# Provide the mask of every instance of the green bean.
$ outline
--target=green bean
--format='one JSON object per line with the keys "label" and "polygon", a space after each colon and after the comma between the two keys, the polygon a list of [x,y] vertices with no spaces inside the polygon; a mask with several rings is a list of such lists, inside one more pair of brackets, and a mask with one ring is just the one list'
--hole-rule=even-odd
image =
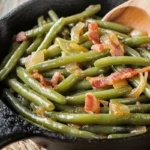
{"label": "green bean", "polygon": [[28,107],[30,107],[30,101],[21,96],[22,95],[17,94],[16,98],[17,96],[17,98],[23,106]]}
{"label": "green bean", "polygon": [[[137,87],[139,85],[140,81],[140,79],[136,77],[131,77],[133,78],[128,79],[131,84],[135,87]],[[150,84],[147,83],[144,91],[143,92],[149,99],[150,97]],[[112,66],[112,69],[115,71],[119,71],[125,68],[126,67],[120,66]]]}
{"label": "green bean", "polygon": [[96,22],[100,27],[107,29],[109,29],[124,33],[128,34],[129,33],[130,33],[132,29],[129,27],[118,23],[106,21],[100,20],[92,20],[92,22]]}
{"label": "green bean", "polygon": [[87,131],[98,134],[104,134],[109,135],[107,134],[122,133],[126,133],[131,131],[135,129],[137,127],[135,126],[113,126],[109,125],[111,126],[105,125],[85,125],[81,127],[81,129]]}
{"label": "green bean", "polygon": [[40,117],[34,114],[28,109],[27,108],[22,106],[20,102],[7,90],[5,88],[4,93],[4,95],[6,99],[13,108],[20,114],[24,117],[32,122],[33,122],[40,125],[42,127],[44,126],[46,128],[54,131],[59,133],[68,135],[82,138],[90,138],[99,139],[99,136],[96,135],[90,132],[84,131],[79,130],[74,128],[68,127],[68,126],[57,122],[50,119],[51,118]]}
{"label": "green bean", "polygon": [[13,43],[8,54],[6,56],[1,63],[0,68],[1,69],[4,67],[9,60],[10,58],[14,53],[20,45],[19,43]]}
{"label": "green bean", "polygon": [[150,111],[150,104],[141,104],[137,105],[128,105],[129,109],[130,109],[131,113],[149,113]]}
{"label": "green bean", "polygon": [[85,113],[85,111],[83,107],[79,106],[73,106],[67,105],[63,105],[56,103],[54,103],[55,107],[57,111],[61,111],[73,113]]}
{"label": "green bean", "polygon": [[52,89],[47,87],[41,86],[43,85],[36,80],[31,77],[30,76],[22,67],[17,67],[17,76],[28,85],[34,90],[39,93],[43,95],[49,99],[56,102],[61,104],[65,104],[66,102],[65,97],[58,93]]}
{"label": "green bean", "polygon": [[[98,98],[102,99],[106,99],[104,100],[109,99],[116,98],[120,96],[122,96],[130,92],[131,88],[122,88],[118,89],[110,89],[102,91],[94,91],[93,89],[93,92],[91,91],[92,94]],[[74,104],[72,105],[77,104],[84,104],[85,98],[85,94],[81,94],[81,95],[70,96],[66,97],[67,103],[70,104]]]}
{"label": "green bean", "polygon": [[73,74],[72,74],[65,79],[59,84],[56,86],[55,90],[59,92],[59,93],[63,93],[72,88],[78,80],[80,80],[86,77],[87,76],[95,76],[106,72],[108,70],[103,69],[99,69],[95,67],[91,67],[93,68],[89,68],[85,70],[81,73],[82,74],[78,76]]}
{"label": "green bean", "polygon": [[141,57],[141,56],[137,51],[126,45],[124,45],[125,51],[126,54],[130,56],[137,57]]}
{"label": "green bean", "polygon": [[[57,111],[60,111],[72,113],[87,113],[84,109],[84,107],[82,106],[77,106],[67,105],[63,105],[56,103],[54,103],[55,106]],[[101,107],[100,109],[100,113],[107,113],[108,111],[108,107]]]}
{"label": "green bean", "polygon": [[78,21],[82,18],[86,18],[92,16],[98,12],[100,11],[101,7],[101,5],[99,4],[95,5],[92,5],[85,9],[86,10],[78,14],[67,17],[66,18],[66,24],[68,24],[73,23]]}
{"label": "green bean", "polygon": [[136,47],[143,44],[150,44],[150,37],[146,36],[141,36],[143,37],[135,37],[127,38],[123,40],[124,44],[125,44],[132,47]]}
{"label": "green bean", "polygon": [[46,21],[47,23],[51,23],[53,21],[48,17],[47,16]]}
{"label": "green bean", "polygon": [[19,82],[15,79],[9,79],[8,81],[8,85],[14,90],[18,93],[23,97],[27,99],[32,102],[33,102],[38,105],[38,106],[43,107],[47,110],[50,111],[54,110],[55,107],[54,106],[50,101],[43,96],[34,91],[29,88],[25,86],[21,83]]}
{"label": "green bean", "polygon": [[87,41],[83,43],[81,45],[79,45],[88,49],[90,49],[93,44],[91,41]]}
{"label": "green bean", "polygon": [[148,96],[143,95],[137,98],[120,98],[114,99],[110,99],[110,102],[116,102],[128,105],[131,104],[136,104],[136,102],[145,103],[150,102],[150,98],[146,97]]}
{"label": "green bean", "polygon": [[119,56],[117,57],[108,57],[102,58],[96,61],[94,64],[95,67],[104,67],[113,65],[126,64],[134,64],[142,66],[146,66],[150,65],[150,59],[148,58],[137,57],[127,56]]}
{"label": "green bean", "polygon": [[77,76],[73,74],[70,75],[60,83],[57,85],[56,84],[55,90],[60,93],[63,93],[70,89],[79,79],[78,76]]}
{"label": "green bean", "polygon": [[65,21],[65,19],[63,18],[61,18],[56,22],[55,23],[49,31],[41,44],[38,48],[37,51],[40,51],[48,48],[51,44],[56,35],[60,32],[64,25]]}
{"label": "green bean", "polygon": [[82,124],[91,124],[96,125],[94,124],[105,125],[123,125],[121,124],[127,125],[125,124],[134,125],[150,125],[150,114],[146,114],[138,113],[132,114],[132,113],[125,115],[121,116],[117,116],[109,114],[75,114],[71,113],[53,112],[47,112],[46,110],[45,115],[46,115],[51,117],[55,119],[57,119],[57,121],[65,123]]}
{"label": "green bean", "polygon": [[87,90],[92,89],[92,87],[91,83],[87,80],[81,80],[83,81],[79,81],[74,85],[75,86],[71,89],[77,91],[83,90]]}
{"label": "green bean", "polygon": [[52,77],[53,76],[55,72],[60,72],[62,75],[66,77],[70,75],[70,73],[65,70],[67,69],[51,69],[51,70],[43,73],[43,76],[46,77]]}
{"label": "green bean", "polygon": [[14,68],[19,60],[22,56],[29,45],[31,43],[28,41],[24,41],[17,49],[10,58],[9,60],[5,65],[0,71],[0,81],[2,81]]}
{"label": "green bean", "polygon": [[[91,90],[78,91],[74,93],[71,93],[71,95],[75,96],[79,95],[93,92],[93,89]],[[111,86],[106,86],[108,87],[98,89],[94,89],[95,93],[97,91],[100,91],[110,89],[113,87]]]}
{"label": "green bean", "polygon": [[52,21],[55,22],[59,20],[59,18],[57,14],[56,14],[54,10],[50,10],[49,12],[48,10],[48,14]]}
{"label": "green bean", "polygon": [[[89,7],[84,11],[78,14],[70,16],[65,18],[65,25],[68,24],[73,23],[78,21],[82,18],[86,18],[92,16],[98,12],[101,8],[102,7],[98,4],[99,5],[94,5]],[[53,25],[55,23],[50,23],[45,25],[44,25],[41,27],[39,27],[35,29],[29,30],[25,32],[27,37],[31,38],[45,33],[48,32]]]}
{"label": "green bean", "polygon": [[136,133],[126,133],[120,134],[122,133],[118,134],[111,134],[106,138],[110,139],[114,139],[123,138],[135,136],[140,135],[146,133],[146,131],[144,132],[142,132],[138,133],[140,132]]}
{"label": "green bean", "polygon": [[61,55],[61,50],[59,46],[55,44],[53,45],[46,50],[45,57],[46,59],[51,58],[53,58]]}
{"label": "green bean", "polygon": [[43,25],[44,17],[45,16],[40,16],[38,19],[38,26],[42,26]]}
{"label": "green bean", "polygon": [[75,62],[79,63],[84,62],[90,61],[106,56],[108,53],[108,51],[105,51],[102,53],[97,52],[93,51],[89,51],[91,52],[83,53],[71,56],[60,57],[55,59],[46,61],[41,63],[39,63],[28,68],[27,69],[28,72],[31,72],[36,69],[36,70],[41,71],[45,71],[55,68],[57,68],[61,66],[69,64]]}
{"label": "green bean", "polygon": [[44,34],[48,32],[53,25],[55,23],[50,23],[46,24],[40,27],[38,27],[34,29],[29,30],[25,32],[27,37],[30,38],[31,38]]}
{"label": "green bean", "polygon": [[25,53],[25,55],[28,55],[37,50],[37,49],[42,42],[44,38],[44,36],[40,36],[36,37],[36,38],[33,42],[27,49]]}
{"label": "green bean", "polygon": [[150,51],[145,48],[139,48],[137,49],[142,56],[142,57],[149,58],[150,58]]}

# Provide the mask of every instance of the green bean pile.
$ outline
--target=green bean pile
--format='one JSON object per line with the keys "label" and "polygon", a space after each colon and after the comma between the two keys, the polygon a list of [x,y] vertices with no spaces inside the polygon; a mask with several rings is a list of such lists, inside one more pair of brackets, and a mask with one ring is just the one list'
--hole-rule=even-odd
{"label": "green bean pile", "polygon": [[[130,93],[139,86],[141,81],[138,75],[127,79],[126,81],[128,85],[116,89],[114,85],[108,85],[102,88],[95,88],[87,78],[88,77],[104,77],[108,76],[114,72],[118,72],[128,67],[135,69],[140,69],[147,66],[150,66],[150,50],[149,52],[150,37],[143,32],[138,32],[136,37],[131,35],[135,33],[132,28],[116,23],[104,21],[96,14],[100,11],[101,7],[98,3],[97,5],[91,5],[82,12],[68,17],[61,17],[60,19],[54,10],[50,10],[47,16],[40,16],[37,21],[37,25],[27,31],[23,32],[23,31],[16,35],[16,41],[13,41],[12,45],[8,54],[0,64],[0,81],[5,85],[5,89],[3,91],[3,97],[14,109],[19,114],[27,120],[45,129],[59,133],[81,138],[100,139],[110,139],[128,137],[138,135],[147,132],[147,125],[150,125],[150,77],[148,76],[144,89],[140,95],[136,97],[129,97]],[[123,46],[125,54],[121,56],[110,56],[110,48],[106,48],[101,52],[91,50],[93,45],[95,45],[91,39],[90,41],[88,26],[90,23],[94,23],[98,25],[97,33],[99,34],[100,38],[106,35],[114,34]],[[85,111],[85,98],[88,93],[92,94],[100,103],[99,106],[100,111],[97,113]],[[120,115],[111,114],[110,105],[115,103],[128,108],[131,113]],[[79,25],[83,25],[82,30],[78,33],[78,37],[75,37],[74,33]],[[77,67],[78,73],[68,70],[69,65],[74,65]],[[56,73],[59,73],[58,83],[54,84],[51,83]],[[32,56],[39,54],[34,63],[31,58]],[[40,77],[35,78],[35,74]],[[43,85],[48,83],[51,85]]]}

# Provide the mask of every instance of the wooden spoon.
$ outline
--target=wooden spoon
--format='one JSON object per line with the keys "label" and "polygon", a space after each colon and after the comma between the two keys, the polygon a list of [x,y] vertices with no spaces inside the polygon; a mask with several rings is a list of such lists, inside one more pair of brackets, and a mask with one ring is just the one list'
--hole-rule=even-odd
{"label": "wooden spoon", "polygon": [[136,29],[140,29],[144,31],[148,31],[147,32],[150,37],[150,0],[130,0],[118,6],[109,12],[104,16],[103,20],[107,21],[111,21],[123,24],[131,27]]}

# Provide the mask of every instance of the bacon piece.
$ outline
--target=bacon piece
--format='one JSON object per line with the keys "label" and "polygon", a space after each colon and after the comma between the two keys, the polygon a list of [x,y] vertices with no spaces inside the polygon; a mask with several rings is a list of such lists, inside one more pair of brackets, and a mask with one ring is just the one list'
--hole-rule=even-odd
{"label": "bacon piece", "polygon": [[87,93],[85,96],[85,105],[84,110],[89,113],[99,113],[100,111],[100,102],[95,96],[90,93]]}
{"label": "bacon piece", "polygon": [[15,40],[16,42],[20,42],[28,40],[27,36],[26,36],[25,32],[22,31],[20,32],[16,35]]}
{"label": "bacon piece", "polygon": [[51,81],[46,81],[42,75],[38,73],[35,73],[31,76],[35,79],[39,79],[40,83],[44,86],[49,87],[50,86],[51,88],[52,84]]}
{"label": "bacon piece", "polygon": [[123,45],[119,40],[117,36],[113,33],[109,34],[108,34],[101,36],[101,40],[102,44],[106,44],[108,46],[106,47],[110,49],[110,51],[111,55],[114,56],[123,56],[124,54],[124,49]]}
{"label": "bacon piece", "polygon": [[91,41],[95,44],[99,44],[100,42],[100,37],[98,31],[98,25],[95,23],[90,23],[88,26],[89,33],[88,36]]}
{"label": "bacon piece", "polygon": [[54,86],[58,84],[61,74],[60,72],[55,72],[51,80],[52,85]]}
{"label": "bacon piece", "polygon": [[145,70],[147,71],[149,70],[150,72],[150,67],[149,67],[142,69],[138,69],[134,70],[131,68],[126,68],[118,72],[113,73],[107,77],[100,76],[98,77],[88,77],[85,79],[89,80],[93,87],[100,88],[102,88],[108,85],[112,85],[117,82],[124,79],[130,78],[136,75],[140,72],[145,72]]}
{"label": "bacon piece", "polygon": [[40,83],[44,86],[49,87],[53,87],[58,84],[60,76],[61,76],[61,73],[59,72],[55,72],[51,80],[50,81],[46,81],[42,75],[38,73],[35,73],[31,76],[35,79],[39,79]]}

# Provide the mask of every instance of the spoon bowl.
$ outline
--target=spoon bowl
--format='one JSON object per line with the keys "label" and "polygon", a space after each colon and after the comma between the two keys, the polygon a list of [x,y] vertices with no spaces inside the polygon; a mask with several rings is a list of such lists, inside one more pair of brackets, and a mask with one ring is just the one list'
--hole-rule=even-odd
{"label": "spoon bowl", "polygon": [[150,1],[148,0],[130,0],[118,6],[109,12],[104,16],[103,20],[107,21],[111,21],[119,23],[125,25],[129,26],[135,29],[139,29],[145,31],[150,35],[150,11],[149,7],[150,5]]}

